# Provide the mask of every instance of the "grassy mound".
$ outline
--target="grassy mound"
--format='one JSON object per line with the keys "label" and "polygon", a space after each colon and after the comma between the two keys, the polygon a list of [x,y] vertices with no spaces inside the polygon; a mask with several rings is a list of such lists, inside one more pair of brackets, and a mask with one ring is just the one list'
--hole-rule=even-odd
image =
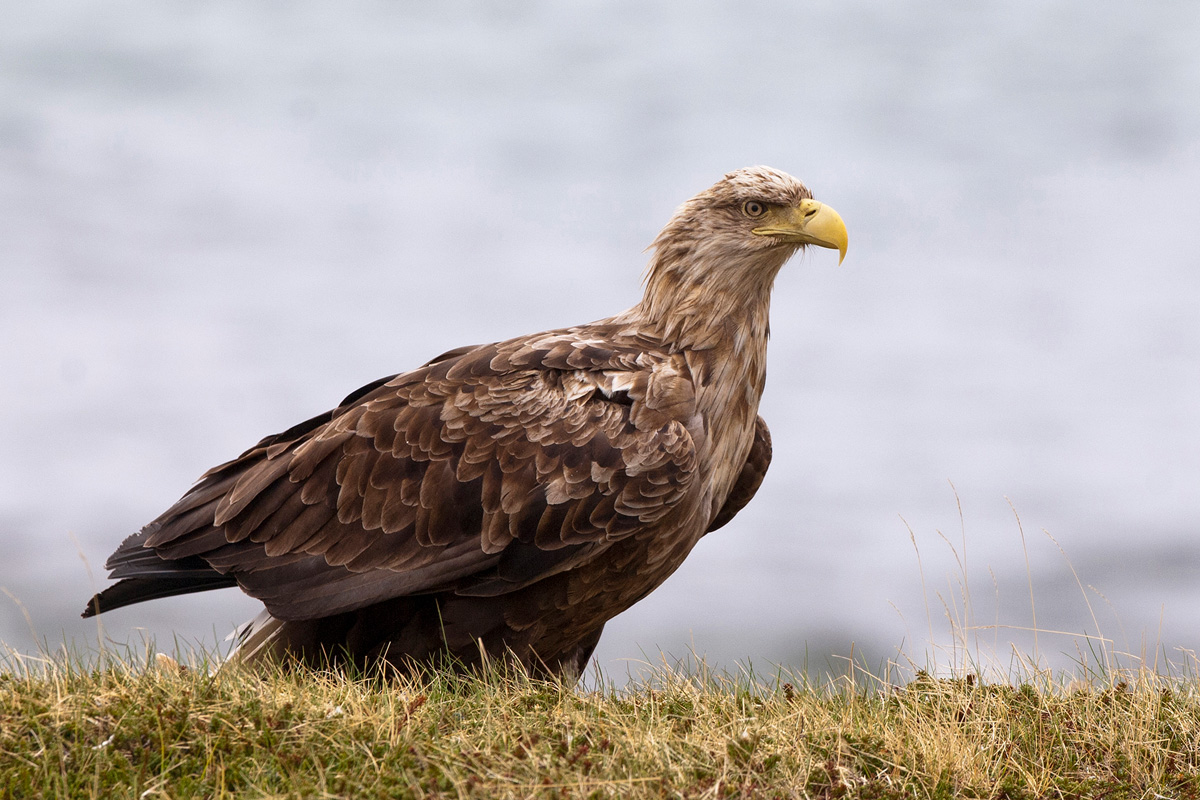
{"label": "grassy mound", "polygon": [[1035,674],[1025,681],[987,684],[970,674],[941,680],[919,672],[901,687],[859,678],[815,685],[783,675],[772,679],[663,670],[623,688],[580,689],[499,672],[477,677],[436,674],[419,679],[278,669],[261,674],[232,668],[181,667],[164,657],[104,661],[93,668],[64,657],[35,660],[13,656],[0,671],[0,793],[5,797],[202,798],[239,797],[896,797],[1196,797],[1200,792],[1200,694],[1197,682],[1141,672],[1073,685]]}

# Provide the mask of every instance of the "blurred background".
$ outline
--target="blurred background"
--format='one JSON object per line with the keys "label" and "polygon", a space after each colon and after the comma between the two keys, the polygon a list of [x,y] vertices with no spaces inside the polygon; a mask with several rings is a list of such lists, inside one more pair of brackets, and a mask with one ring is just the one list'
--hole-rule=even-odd
{"label": "blurred background", "polygon": [[0,640],[17,651],[153,637],[212,646],[260,607],[234,589],[130,607],[84,623],[78,613],[104,580],[103,561],[122,539],[165,509],[208,467],[336,403],[352,389],[452,348],[605,317],[637,302],[646,246],[679,203],[732,169],[763,162],[797,175],[847,220],[852,242],[843,268],[830,251],[812,250],[787,266],[775,288],[768,387],[761,410],[773,430],[776,458],[755,503],[700,546],[662,589],[610,623],[596,657],[610,674],[694,653],[719,666],[838,668],[852,652],[873,664],[902,652],[919,663],[947,658],[952,619],[1002,662],[1035,646],[1043,665],[1069,666],[1099,630],[1114,650],[1186,661],[1200,642],[1200,55],[1200,5],[1187,0],[873,3],[495,2],[49,2],[7,6],[0,32],[0,432]]}

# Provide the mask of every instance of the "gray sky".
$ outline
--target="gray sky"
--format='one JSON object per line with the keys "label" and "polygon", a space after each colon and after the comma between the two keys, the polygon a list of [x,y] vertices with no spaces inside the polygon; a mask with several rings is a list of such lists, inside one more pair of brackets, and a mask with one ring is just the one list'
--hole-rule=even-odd
{"label": "gray sky", "polygon": [[[97,629],[76,619],[112,548],[177,498],[208,467],[332,404],[361,383],[414,366],[448,348],[606,316],[635,302],[646,246],[677,204],[733,168],[764,162],[798,175],[847,219],[852,245],[844,268],[815,252],[793,262],[777,284],[765,414],[777,455],[759,497],[734,524],[704,542],[666,586],[610,625],[598,655],[610,670],[647,654],[696,650],[719,664],[818,661],[851,650],[921,656],[950,641],[942,608],[966,575],[978,624],[1031,625],[1026,563],[1014,509],[1021,514],[1040,627],[1108,635],[1119,649],[1195,647],[1200,493],[1200,224],[1200,6],[1187,2],[813,4],[577,3],[336,4],[44,3],[9,10],[0,37],[0,473],[1,584],[24,603],[39,638],[87,642]],[[123,642],[136,630],[214,641],[257,608],[233,591],[136,606],[107,616],[105,634]],[[27,650],[34,640],[18,605],[0,597],[0,640]],[[1029,636],[1007,628],[982,633],[1005,660],[1009,639],[1028,650]],[[1044,635],[1041,650],[1074,652],[1072,637]],[[1046,529],[1080,573],[1080,589]]]}

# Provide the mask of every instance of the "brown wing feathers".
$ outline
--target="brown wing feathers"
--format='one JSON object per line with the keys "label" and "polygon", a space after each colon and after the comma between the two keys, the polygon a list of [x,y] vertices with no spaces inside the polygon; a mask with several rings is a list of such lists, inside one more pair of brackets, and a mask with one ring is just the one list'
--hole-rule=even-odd
{"label": "brown wing feathers", "polygon": [[[550,340],[533,347],[518,342],[507,354],[492,346],[451,353],[417,371],[368,385],[336,409],[282,434],[267,438],[236,460],[215,468],[153,526],[127,541],[108,564],[133,577],[151,565],[169,575],[179,559],[201,557],[217,577],[193,569],[176,571],[180,593],[200,577],[227,585],[233,579],[281,618],[322,611],[329,613],[396,595],[455,588],[470,594],[495,594],[520,588],[566,568],[592,550],[663,517],[683,494],[695,462],[691,440],[676,415],[688,405],[678,400],[680,376],[668,373],[661,388],[640,373],[615,398],[598,391],[572,403],[564,396],[562,374],[582,367],[625,367],[643,359],[641,354]],[[115,606],[102,593],[101,610]],[[124,602],[140,600],[126,592]]]}

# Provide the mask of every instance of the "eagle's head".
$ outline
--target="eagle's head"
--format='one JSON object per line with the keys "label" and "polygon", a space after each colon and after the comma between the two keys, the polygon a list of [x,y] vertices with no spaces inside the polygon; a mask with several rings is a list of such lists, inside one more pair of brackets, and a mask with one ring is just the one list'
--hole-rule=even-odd
{"label": "eagle's head", "polygon": [[686,241],[700,249],[720,249],[730,253],[784,250],[783,260],[799,247],[810,244],[839,250],[839,264],[846,254],[848,239],[845,225],[836,211],[812,198],[812,193],[800,180],[767,166],[754,166],[728,173],[716,184],[685,202],[677,211],[655,243],[659,247],[671,240],[678,242]]}
{"label": "eagle's head", "polygon": [[716,319],[724,312],[735,313],[739,310],[767,306],[773,281],[780,268],[797,250],[808,245],[837,249],[842,260],[846,252],[849,234],[837,211],[813,199],[810,190],[796,178],[767,166],[755,166],[728,173],[719,182],[682,204],[653,243],[654,255],[646,271],[646,295],[641,306],[652,319],[663,319],[672,314],[693,314],[701,305]]}

